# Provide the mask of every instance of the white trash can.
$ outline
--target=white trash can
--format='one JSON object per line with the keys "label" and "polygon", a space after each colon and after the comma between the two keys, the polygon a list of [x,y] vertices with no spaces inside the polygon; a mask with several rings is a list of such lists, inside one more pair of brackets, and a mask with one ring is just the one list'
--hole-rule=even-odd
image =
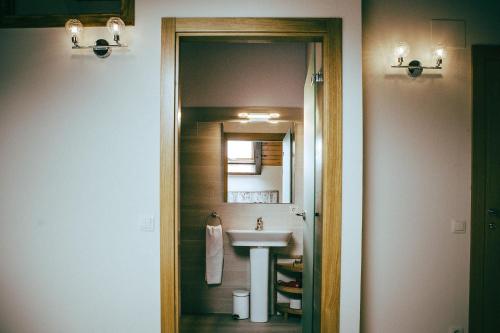
{"label": "white trash can", "polygon": [[245,290],[234,290],[233,293],[233,318],[238,319],[248,319],[249,317],[249,291]]}

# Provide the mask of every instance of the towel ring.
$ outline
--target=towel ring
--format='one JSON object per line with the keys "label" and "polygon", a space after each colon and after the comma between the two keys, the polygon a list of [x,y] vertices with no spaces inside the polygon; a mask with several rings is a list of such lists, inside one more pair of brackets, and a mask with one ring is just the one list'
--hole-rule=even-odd
{"label": "towel ring", "polygon": [[[222,220],[219,214],[218,214],[214,211],[213,211],[206,217],[205,222],[205,224],[208,225],[214,226],[221,225],[222,227]],[[208,221],[210,218],[219,220],[218,221],[218,224],[212,225],[208,223]]]}

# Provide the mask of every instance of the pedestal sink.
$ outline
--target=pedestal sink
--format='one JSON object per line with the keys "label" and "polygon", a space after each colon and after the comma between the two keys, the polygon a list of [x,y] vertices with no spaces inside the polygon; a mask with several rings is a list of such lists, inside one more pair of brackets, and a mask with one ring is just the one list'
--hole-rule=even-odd
{"label": "pedestal sink", "polygon": [[225,232],[229,235],[233,246],[245,246],[250,247],[250,268],[251,272],[250,309],[250,320],[253,322],[268,322],[268,317],[269,261],[269,247],[286,247],[292,234],[292,231],[272,230],[264,230],[260,231],[252,230],[229,230]]}

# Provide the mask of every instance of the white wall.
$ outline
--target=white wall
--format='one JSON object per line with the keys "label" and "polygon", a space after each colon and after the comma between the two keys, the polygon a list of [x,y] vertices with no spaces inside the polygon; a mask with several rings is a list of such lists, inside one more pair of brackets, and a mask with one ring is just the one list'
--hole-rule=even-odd
{"label": "white wall", "polygon": [[[128,51],[116,50],[109,59],[98,59],[88,52],[73,52],[63,28],[33,29],[0,29],[2,48],[0,56],[0,190],[0,331],[14,332],[160,332],[159,241],[158,227],[154,233],[139,232],[138,223],[142,216],[154,215],[158,223],[159,205],[159,119],[160,18],[164,16],[189,16],[342,17],[344,21],[343,46],[344,94],[344,158],[341,322],[342,332],[357,332],[359,321],[362,183],[361,30],[360,0],[316,0],[312,1],[290,0],[239,2],[224,0],[209,3],[199,0],[151,0],[136,2],[136,26],[127,29]],[[105,27],[86,31],[89,40],[108,34]]]}
{"label": "white wall", "polygon": [[261,191],[278,190],[281,198],[282,186],[282,166],[263,166],[262,171],[260,175],[228,175],[228,191]]}
{"label": "white wall", "polygon": [[[419,1],[408,8],[407,3],[396,1],[364,0],[363,5],[365,148],[365,171],[362,332],[373,333],[425,332],[429,333],[448,332],[450,325],[468,327],[468,298],[470,234],[452,234],[450,227],[450,219],[465,220],[470,230],[470,178],[471,170],[470,45],[480,43],[500,43],[498,12],[500,8],[498,2]],[[415,80],[408,78],[403,71],[389,68],[393,43],[406,39],[413,50],[409,58],[430,62],[431,34],[431,19],[464,19],[467,32],[450,34],[465,43],[467,48],[449,48],[449,56],[440,72],[423,71],[425,75]],[[439,22],[452,27],[458,22]],[[434,35],[438,33],[434,24]]]}

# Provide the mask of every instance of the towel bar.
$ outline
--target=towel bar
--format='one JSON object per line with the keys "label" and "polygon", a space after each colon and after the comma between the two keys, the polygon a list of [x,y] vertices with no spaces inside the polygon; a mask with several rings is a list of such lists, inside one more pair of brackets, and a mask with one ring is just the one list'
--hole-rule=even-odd
{"label": "towel bar", "polygon": [[214,211],[213,211],[206,217],[205,224],[208,225],[212,225],[210,224],[208,222],[208,221],[210,218],[219,220],[218,221],[218,224],[213,225],[212,226],[222,225],[222,220],[220,216]]}

